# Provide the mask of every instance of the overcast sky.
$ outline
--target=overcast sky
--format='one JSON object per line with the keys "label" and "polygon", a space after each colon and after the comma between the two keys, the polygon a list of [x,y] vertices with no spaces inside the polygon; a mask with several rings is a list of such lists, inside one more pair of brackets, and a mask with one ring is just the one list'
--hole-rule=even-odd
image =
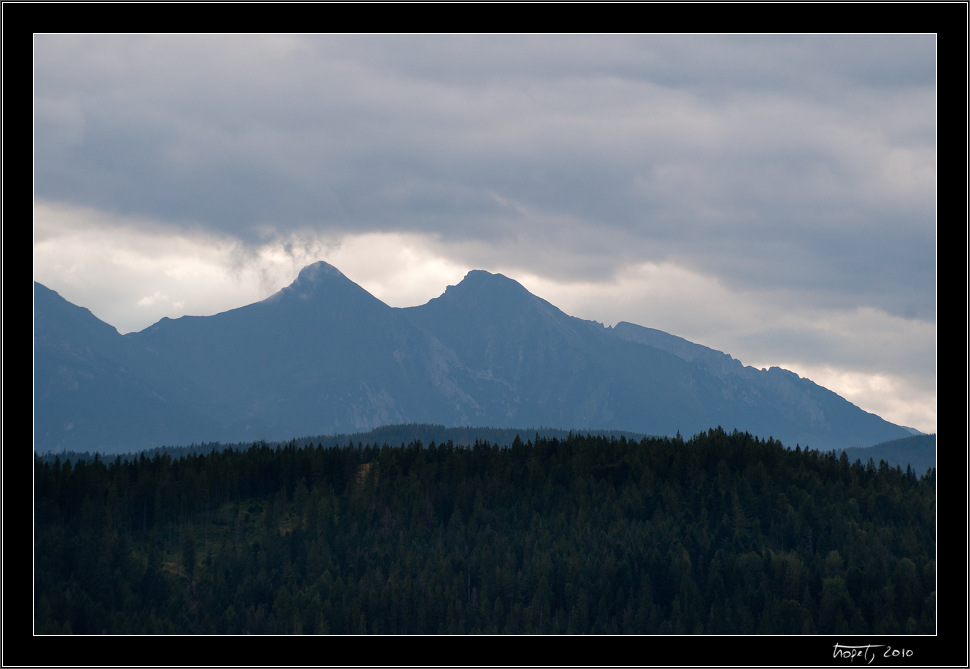
{"label": "overcast sky", "polygon": [[623,320],[663,330],[731,354],[748,366],[782,366],[833,390],[869,412],[926,432],[936,432],[936,39],[934,35],[691,36],[197,36],[37,35],[34,44],[34,278],[124,332],[143,329],[161,318],[217,313],[262,299],[293,281],[302,266],[323,259],[391,306],[423,305],[474,268],[503,273],[572,315],[612,325]]}

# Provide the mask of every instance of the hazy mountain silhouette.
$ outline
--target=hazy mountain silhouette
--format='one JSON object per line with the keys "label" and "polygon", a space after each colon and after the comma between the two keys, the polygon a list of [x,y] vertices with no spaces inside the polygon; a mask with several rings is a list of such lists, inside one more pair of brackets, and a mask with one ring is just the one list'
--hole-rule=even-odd
{"label": "hazy mountain silhouette", "polygon": [[889,466],[911,467],[917,476],[924,474],[928,469],[937,467],[937,435],[916,435],[877,444],[864,448],[845,448],[848,459],[852,462],[859,460],[866,465],[871,459],[874,465],[879,465],[881,461],[885,461]]}
{"label": "hazy mountain silhouette", "polygon": [[746,367],[728,355],[649,328],[623,323],[612,328],[570,316],[505,276],[476,270],[423,306],[395,309],[379,301],[324,261],[306,267],[291,285],[260,302],[211,316],[164,319],[142,331],[124,335],[35,282],[35,449],[114,452],[204,441],[241,441],[369,430],[381,425],[409,423],[503,427],[530,425],[571,429],[610,429],[687,436],[716,425],[822,449],[862,447],[912,434],[862,410],[818,385],[779,368],[764,371]]}
{"label": "hazy mountain silhouette", "polygon": [[189,391],[177,376],[164,369],[150,365],[150,354],[120,335],[115,328],[100,321],[87,310],[71,304],[54,292],[34,282],[34,442],[36,451],[83,449],[114,452],[124,444],[142,446],[156,444],[156,440],[183,440],[194,434],[214,432],[218,424],[195,404],[198,393]]}

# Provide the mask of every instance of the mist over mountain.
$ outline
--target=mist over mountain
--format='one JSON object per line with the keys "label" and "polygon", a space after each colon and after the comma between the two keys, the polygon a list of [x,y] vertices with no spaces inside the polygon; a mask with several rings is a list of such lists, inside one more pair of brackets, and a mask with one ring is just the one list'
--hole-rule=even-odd
{"label": "mist over mountain", "polygon": [[476,270],[425,305],[392,309],[324,261],[304,268],[293,283],[263,301],[211,316],[168,317],[141,331],[125,335],[35,282],[35,450],[40,453],[63,450],[117,452],[206,441],[280,440],[309,435],[363,432],[387,424],[418,423],[502,428],[529,425],[570,429],[626,430],[649,434],[692,435],[715,425],[821,449],[860,447],[909,436],[911,432],[864,411],[830,391],[783,369],[756,370],[728,355],[657,330],[622,322],[613,327],[572,317],[505,276]]}

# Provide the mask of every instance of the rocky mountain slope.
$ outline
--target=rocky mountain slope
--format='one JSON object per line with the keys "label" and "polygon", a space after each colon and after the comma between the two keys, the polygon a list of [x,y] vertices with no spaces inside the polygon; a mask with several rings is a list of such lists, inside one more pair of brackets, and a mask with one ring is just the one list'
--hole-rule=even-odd
{"label": "rocky mountain slope", "polygon": [[245,441],[364,431],[386,424],[415,423],[509,427],[526,425],[570,429],[611,429],[688,436],[716,425],[819,449],[862,447],[911,435],[907,430],[862,410],[830,391],[783,369],[759,370],[745,366],[728,355],[657,330],[626,323],[611,327],[569,316],[505,276],[476,270],[424,306],[390,308],[323,261],[306,267],[291,285],[260,302],[211,316],[164,319],[140,332],[125,335],[35,282],[34,400],[35,451],[42,452],[66,450],[116,452],[205,441]]}

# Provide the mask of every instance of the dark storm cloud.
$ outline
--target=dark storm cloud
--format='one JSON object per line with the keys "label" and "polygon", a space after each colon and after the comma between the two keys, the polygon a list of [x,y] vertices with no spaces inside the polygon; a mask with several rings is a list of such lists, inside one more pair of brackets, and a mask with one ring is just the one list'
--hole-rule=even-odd
{"label": "dark storm cloud", "polygon": [[608,279],[622,265],[675,259],[696,271],[714,274],[729,287],[798,289],[805,302],[836,307],[873,306],[907,317],[935,320],[935,46],[933,36],[314,36],[37,36],[35,46],[36,196],[213,230],[256,244],[293,231],[342,232],[395,231],[429,233],[441,244],[470,242],[469,263],[488,252],[546,276]]}

